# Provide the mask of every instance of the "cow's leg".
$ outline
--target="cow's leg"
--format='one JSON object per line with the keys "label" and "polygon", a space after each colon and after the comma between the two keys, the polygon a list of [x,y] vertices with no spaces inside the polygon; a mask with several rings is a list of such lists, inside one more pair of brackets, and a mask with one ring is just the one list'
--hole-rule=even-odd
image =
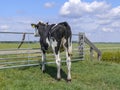
{"label": "cow's leg", "polygon": [[66,40],[64,47],[66,51],[66,62],[68,70],[67,81],[71,81],[71,57],[70,57],[72,53],[72,44],[69,40],[69,38],[67,42]]}
{"label": "cow's leg", "polygon": [[59,52],[57,53],[55,53],[56,62],[57,66],[57,79],[60,80],[61,78],[60,70],[61,68],[61,61]]}
{"label": "cow's leg", "polygon": [[67,80],[70,81],[71,81],[71,60],[69,52],[68,54],[68,49],[66,49],[66,60],[68,71]]}
{"label": "cow's leg", "polygon": [[59,50],[60,46],[60,42],[58,42],[55,40],[53,40],[52,43],[52,48],[55,56],[57,67],[57,79],[60,80],[61,78],[60,70],[61,68],[61,62]]}
{"label": "cow's leg", "polygon": [[45,65],[46,59],[46,55],[44,50],[42,50],[42,71],[44,74],[45,70]]}

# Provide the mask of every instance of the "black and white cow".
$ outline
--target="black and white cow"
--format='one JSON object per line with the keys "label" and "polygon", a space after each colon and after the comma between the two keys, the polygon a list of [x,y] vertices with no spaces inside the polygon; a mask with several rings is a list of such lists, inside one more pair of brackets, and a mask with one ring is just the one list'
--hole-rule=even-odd
{"label": "black and white cow", "polygon": [[57,67],[57,79],[59,80],[61,79],[60,68],[61,64],[60,53],[60,47],[63,46],[66,52],[66,60],[68,71],[67,80],[70,81],[71,81],[71,59],[70,57],[72,53],[72,41],[71,43],[72,34],[71,29],[67,22],[63,22],[56,24],[50,24],[50,25],[47,23],[40,22],[37,24],[31,24],[32,27],[35,28],[35,36],[40,36],[40,42],[42,54],[42,69],[43,73],[45,69],[46,52],[51,45],[53,52],[55,56]]}

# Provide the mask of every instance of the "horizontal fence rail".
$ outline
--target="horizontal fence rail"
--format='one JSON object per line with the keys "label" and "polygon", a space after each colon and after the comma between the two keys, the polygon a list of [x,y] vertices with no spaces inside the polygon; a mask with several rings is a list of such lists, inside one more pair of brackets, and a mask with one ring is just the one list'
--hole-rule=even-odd
{"label": "horizontal fence rail", "polygon": [[22,32],[0,32],[2,34],[25,34],[23,33],[28,34],[34,34],[34,33]]}
{"label": "horizontal fence rail", "polygon": [[[5,34],[32,34],[33,35],[35,33],[25,32],[0,32],[0,33]],[[76,36],[80,36],[77,34],[72,34],[72,35]]]}
{"label": "horizontal fence rail", "polygon": [[[39,38],[37,41],[33,34],[35,33],[21,32],[0,32],[0,34],[4,35],[8,34],[7,36],[11,35],[9,36],[15,35],[14,39],[15,38],[18,38],[16,39],[20,41],[18,41],[14,40],[16,41],[11,41],[12,38],[10,38],[6,40],[8,41],[0,41],[1,42],[3,42],[0,45],[0,69],[14,68],[19,67],[31,66],[35,66],[41,64],[42,64],[41,61],[41,51],[39,47],[40,46],[38,40],[39,42]],[[77,61],[84,60],[84,57],[83,52],[81,55],[79,49],[79,44],[78,42],[80,41],[74,41],[75,43],[73,45],[73,53],[71,62],[72,61]],[[46,64],[50,64],[55,63],[55,59],[53,53],[48,52],[46,56],[47,56],[47,62],[44,63]],[[23,45],[18,49],[17,47],[19,46],[20,42],[21,39],[23,34],[29,35],[25,38]],[[66,62],[65,57],[66,59],[65,54],[65,52],[61,52],[61,57],[62,61],[60,62]],[[73,34],[73,37],[78,38],[79,35],[77,34]],[[31,39],[32,36],[32,41]],[[26,39],[27,37],[27,41]],[[10,39],[10,42],[9,40]]]}

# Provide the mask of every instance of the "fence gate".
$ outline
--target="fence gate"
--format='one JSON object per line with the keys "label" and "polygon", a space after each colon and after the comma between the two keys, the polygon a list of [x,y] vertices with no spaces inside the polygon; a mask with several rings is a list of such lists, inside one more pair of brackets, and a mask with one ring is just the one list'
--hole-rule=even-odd
{"label": "fence gate", "polygon": [[[1,35],[2,39],[0,39],[0,69],[13,68],[17,67],[30,66],[39,65],[41,62],[41,52],[39,46],[40,48],[39,41],[38,43],[39,39],[39,38],[34,37],[33,33],[29,33],[15,32],[0,32],[0,37]],[[73,50],[72,61],[76,61],[83,60],[84,58],[84,34],[78,34],[80,35],[73,34]],[[54,55],[53,54],[48,52],[46,56],[47,61],[46,64],[55,63]],[[61,59],[62,61],[60,62],[66,62],[65,57],[65,52],[61,52]],[[21,48],[18,49],[18,48],[20,45],[21,40],[22,40],[25,39],[23,45],[22,43]],[[79,40],[80,38],[80,42]],[[79,41],[76,41],[77,40]]]}

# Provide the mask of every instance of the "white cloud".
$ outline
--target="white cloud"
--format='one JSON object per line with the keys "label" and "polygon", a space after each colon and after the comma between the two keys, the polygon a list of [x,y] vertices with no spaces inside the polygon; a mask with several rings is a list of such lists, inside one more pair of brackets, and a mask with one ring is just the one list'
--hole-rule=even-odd
{"label": "white cloud", "polygon": [[113,29],[112,28],[108,28],[104,27],[106,28],[102,28],[102,31],[107,32],[113,32]]}
{"label": "white cloud", "polygon": [[119,21],[115,21],[111,23],[111,26],[115,28],[119,27],[117,28],[119,28],[120,26],[120,22]]}
{"label": "white cloud", "polygon": [[[112,40],[119,41],[120,43],[120,40],[117,38],[120,38],[119,34],[120,34],[120,6],[112,7],[112,5],[104,1],[100,1],[86,2],[82,0],[69,0],[63,4],[60,10],[60,14],[63,18],[66,17],[70,20],[72,29],[72,30],[76,31],[73,33],[84,32],[90,37],[93,41],[112,41]],[[104,39],[103,36],[110,36],[106,39]],[[111,36],[109,35],[113,35]],[[117,37],[118,35],[119,37]],[[108,40],[109,38],[110,40]]]}
{"label": "white cloud", "polygon": [[106,2],[99,2],[95,1],[91,3],[85,2],[80,1],[82,0],[69,0],[68,2],[64,3],[64,4],[61,8],[60,13],[62,16],[77,17],[81,17],[85,15],[88,15],[86,16],[93,14],[91,15],[95,14],[93,15],[102,14],[105,12],[108,12],[106,11],[110,8],[110,4],[109,6]]}
{"label": "white cloud", "polygon": [[32,31],[31,24],[33,20],[32,18],[26,17],[10,17],[8,18],[4,17],[0,17],[0,31],[4,31],[13,32],[28,32]]}
{"label": "white cloud", "polygon": [[5,25],[0,25],[0,31],[8,31],[10,27],[9,26],[4,24]]}
{"label": "white cloud", "polygon": [[50,8],[54,7],[55,3],[53,2],[46,2],[44,5],[45,8]]}
{"label": "white cloud", "polygon": [[105,12],[96,16],[98,16],[98,18],[103,19],[116,19],[120,18],[120,6],[116,7],[112,8],[111,6],[111,8],[106,11],[108,12]]}
{"label": "white cloud", "polygon": [[[34,31],[34,30],[31,26],[31,22],[32,24],[35,20],[35,18],[25,17],[8,17],[10,18],[4,17],[0,17],[0,32],[29,32],[33,33]],[[21,41],[22,37],[22,34],[9,34],[5,36],[5,34],[4,33],[0,33],[0,41]],[[39,41],[39,38],[35,38],[34,35],[30,35],[26,34],[26,36],[25,40],[27,41],[28,40],[32,40],[30,41],[35,40]]]}

